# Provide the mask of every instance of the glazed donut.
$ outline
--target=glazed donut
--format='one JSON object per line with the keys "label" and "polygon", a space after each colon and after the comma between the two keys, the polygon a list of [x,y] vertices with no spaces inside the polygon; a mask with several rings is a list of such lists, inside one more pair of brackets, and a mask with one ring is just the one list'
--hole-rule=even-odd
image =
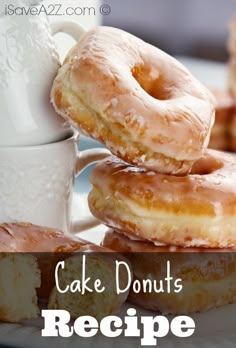
{"label": "glazed donut", "polygon": [[232,121],[235,111],[234,101],[230,94],[226,90],[222,90],[217,88],[209,88],[215,97],[216,101],[216,106],[215,121],[214,125],[212,129],[210,140],[209,147],[210,148],[218,150],[224,150],[226,151],[230,149],[230,130]]}
{"label": "glazed donut", "polygon": [[118,29],[107,27],[98,27],[84,34],[78,43],[69,53],[58,73],[54,81],[51,92],[51,100],[57,112],[87,135],[104,143],[110,151],[128,163],[160,172],[183,175],[190,171],[193,162],[200,158],[209,143],[210,132],[214,121],[214,99],[210,92],[203,86],[176,60],[160,50],[130,34]]}
{"label": "glazed donut", "polygon": [[235,251],[227,249],[220,253],[221,249],[215,250],[192,248],[193,249],[162,246],[155,246],[154,244],[143,241],[134,241],[113,230],[109,230],[105,236],[102,245],[115,251],[123,253],[131,261],[134,277],[133,281],[138,280],[142,283],[143,280],[148,279],[157,280],[159,285],[160,279],[164,279],[166,275],[167,261],[170,261],[170,272],[174,281],[180,277],[182,286],[181,292],[175,293],[173,283],[169,294],[167,291],[157,293],[153,290],[149,292],[144,292],[143,289],[136,294],[133,290],[133,285],[131,288],[128,299],[132,302],[150,310],[159,311],[165,314],[183,314],[206,311],[212,308],[235,302],[236,300],[236,256]]}
{"label": "glazed donut", "polygon": [[[26,263],[25,254],[34,259],[28,263],[28,267],[19,265],[18,270],[13,280],[14,292],[11,297],[10,288],[8,294],[3,286],[0,287],[0,321],[4,320],[16,322],[20,319],[31,318],[36,316],[37,312],[37,299],[34,292],[30,297],[31,288],[37,287],[37,293],[38,297],[48,301],[48,307],[55,309],[64,309],[70,312],[72,317],[77,317],[83,314],[87,314],[93,315],[98,318],[106,316],[120,309],[128,295],[128,290],[121,294],[117,294],[115,287],[115,269],[116,261],[124,261],[125,259],[121,256],[110,252],[110,250],[106,249],[75,236],[69,235],[54,229],[33,225],[29,223],[6,223],[0,225],[0,276],[5,273],[2,270],[4,264],[1,259],[1,255],[23,255],[22,260]],[[109,296],[107,296],[108,292],[100,293],[94,291],[91,293],[86,291],[82,297],[80,292],[74,293],[69,291],[63,294],[59,292],[55,286],[55,270],[56,266],[59,261],[65,261],[65,269],[59,272],[59,280],[61,284],[68,285],[73,280],[77,280],[81,273],[82,255],[87,255],[86,266],[89,276],[93,279],[99,278],[109,291]],[[22,293],[27,295],[25,302],[32,302],[31,297],[34,299],[34,303],[30,305],[27,312],[22,310],[22,306],[19,305],[19,298],[22,302]],[[127,283],[127,276],[126,272],[120,272],[120,281],[125,284]],[[6,317],[4,311],[5,308],[10,311],[11,315]],[[29,273],[20,277],[22,269]],[[8,302],[3,307],[4,299],[7,295]],[[36,267],[39,268],[40,274],[34,274]],[[18,302],[14,301],[8,301],[14,297]],[[32,264],[34,260],[36,265]],[[10,280],[10,273],[8,277]]]}
{"label": "glazed donut", "polygon": [[88,198],[91,213],[106,225],[121,230],[126,231],[136,238],[184,247],[201,247],[214,248],[233,247],[236,243],[236,221],[235,217],[236,211],[236,158],[232,155],[208,149],[204,156],[193,165],[190,175],[183,177],[164,175],[131,166],[114,157],[110,157],[97,165],[92,172],[90,180],[93,186]]}

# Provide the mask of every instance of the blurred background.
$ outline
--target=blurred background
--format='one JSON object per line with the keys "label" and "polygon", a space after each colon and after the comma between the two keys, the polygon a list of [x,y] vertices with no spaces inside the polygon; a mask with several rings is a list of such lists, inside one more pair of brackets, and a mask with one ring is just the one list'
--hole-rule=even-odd
{"label": "blurred background", "polygon": [[174,55],[183,55],[219,61],[225,61],[228,56],[226,45],[228,34],[228,27],[229,21],[236,10],[236,0],[124,0],[104,0],[103,2],[107,4],[111,7],[111,14],[102,17],[104,24],[118,27],[127,30],[153,44]]}
{"label": "blurred background", "polygon": [[[236,11],[236,0],[45,0],[44,4],[62,4],[64,8],[71,5],[73,8],[94,7],[97,12],[88,14],[86,10],[78,15],[62,16],[49,16],[51,20],[68,19],[80,22],[89,28],[102,23],[105,25],[114,26],[128,31],[159,47],[164,50],[173,55],[194,57],[222,62],[226,61],[228,57],[227,47],[228,29],[230,19]],[[101,4],[110,6],[103,9],[103,15],[101,15]],[[32,1],[41,1],[39,0],[29,0]]]}

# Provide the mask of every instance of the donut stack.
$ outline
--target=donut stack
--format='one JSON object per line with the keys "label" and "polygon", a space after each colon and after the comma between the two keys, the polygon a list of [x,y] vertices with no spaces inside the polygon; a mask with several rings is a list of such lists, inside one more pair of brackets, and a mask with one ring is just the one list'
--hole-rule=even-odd
{"label": "donut stack", "polygon": [[230,24],[230,28],[228,44],[228,48],[230,56],[229,67],[228,81],[229,83],[229,89],[235,101],[236,99],[236,16],[234,16],[231,21]]}
{"label": "donut stack", "polygon": [[236,160],[232,155],[214,150],[207,150],[200,160],[195,162],[190,173],[185,176],[162,174],[130,165],[114,157],[109,157],[95,167],[90,178],[93,188],[89,195],[89,205],[92,213],[105,224],[120,231],[134,239],[150,241],[156,244],[160,243],[182,247],[226,248],[236,246],[235,224],[236,194],[235,184],[236,180]]}
{"label": "donut stack", "polygon": [[231,151],[236,152],[236,112],[235,108],[236,102],[236,16],[234,16],[230,23],[229,30],[228,49],[230,57],[228,67],[228,88],[224,89],[214,88],[210,88],[211,92],[212,92],[216,99],[216,107],[215,122],[212,131],[210,140],[209,147],[213,149],[227,151]]}
{"label": "donut stack", "polygon": [[[202,85],[176,60],[158,49],[127,33],[117,29],[102,27],[86,33],[68,55],[53,84],[51,96],[55,109],[84,133],[104,143],[113,155],[98,164],[93,171],[90,179],[93,187],[88,199],[92,214],[111,229],[109,238],[104,239],[104,244],[117,251],[146,251],[147,247],[157,253],[173,250],[169,247],[161,247],[160,243],[165,245],[174,246],[174,251],[197,251],[201,248],[230,248],[236,244],[235,222],[236,202],[236,159],[225,153],[207,149],[214,118],[214,99],[211,93]],[[185,311],[197,311],[234,300],[236,286],[231,284],[226,290],[209,301],[209,292],[201,296],[201,305],[186,304]],[[223,272],[219,275],[206,273],[203,278],[203,270],[200,265],[196,272],[205,281],[215,281],[227,276]],[[175,313],[182,310],[185,299],[181,299],[179,309],[170,305],[171,300],[166,301],[166,308],[155,306],[164,311]],[[148,299],[135,296],[131,300],[152,309],[156,296],[148,306]],[[228,279],[235,279],[235,268],[231,267]],[[199,285],[195,300],[204,289]]]}
{"label": "donut stack", "polygon": [[[236,151],[236,130],[234,135],[233,130],[236,124],[235,109],[235,104],[234,100],[229,91],[217,88],[209,88],[215,97],[216,101],[215,118],[215,122],[212,130],[209,144],[209,148],[218,150],[227,151]],[[232,146],[234,142],[235,142],[235,146]]]}

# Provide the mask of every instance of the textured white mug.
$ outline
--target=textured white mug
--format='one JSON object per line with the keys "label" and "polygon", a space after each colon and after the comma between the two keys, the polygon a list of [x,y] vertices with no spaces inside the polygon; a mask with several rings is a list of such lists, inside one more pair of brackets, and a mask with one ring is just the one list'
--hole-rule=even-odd
{"label": "textured white mug", "polygon": [[60,116],[56,114],[49,102],[50,89],[54,78],[60,65],[58,55],[54,41],[53,35],[61,30],[77,40],[84,31],[83,27],[75,23],[67,21],[57,22],[53,25],[52,31],[48,21],[47,16],[43,13],[39,15],[22,14],[9,14],[9,4],[12,12],[17,6],[22,7],[27,10],[30,3],[40,3],[40,0],[4,0],[0,6],[0,146],[22,146],[44,144],[54,142],[66,137],[71,127]]}
{"label": "textured white mug", "polygon": [[109,154],[108,150],[100,148],[79,152],[77,146],[79,137],[77,132],[72,132],[70,136],[64,140],[54,143],[35,146],[0,147],[0,222],[30,222],[38,225],[60,229],[66,232],[76,233],[94,226],[99,223],[92,217],[82,220],[78,218],[78,221],[72,221],[71,214],[71,209],[74,179],[86,166],[104,158]]}

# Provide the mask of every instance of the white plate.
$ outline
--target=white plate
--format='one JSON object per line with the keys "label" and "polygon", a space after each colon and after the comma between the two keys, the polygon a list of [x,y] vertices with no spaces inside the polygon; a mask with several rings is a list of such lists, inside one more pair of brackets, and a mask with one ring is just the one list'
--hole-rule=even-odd
{"label": "white plate", "polygon": [[[171,337],[167,339],[161,339],[158,343],[158,347],[166,347],[170,348],[174,347],[209,348],[217,347],[228,348],[235,348],[236,344],[236,304],[222,307],[205,313],[197,314],[193,316],[196,324],[197,334],[191,338],[183,340]],[[10,346],[27,348],[52,347],[60,348],[63,347],[98,347],[124,347],[135,348],[140,346],[140,339],[132,338],[107,340],[104,344],[104,338],[100,336],[82,342],[76,337],[68,339],[60,339],[54,338],[46,339],[41,337],[41,325],[40,321],[30,321],[21,325],[7,324],[0,324],[0,344],[5,344]],[[205,84],[220,87],[225,87],[226,83],[225,81],[226,69],[223,64],[213,63],[186,58],[181,58],[182,62],[192,71],[195,76]],[[87,194],[76,194],[74,198],[73,210],[73,214],[84,216],[88,214],[87,198]],[[107,228],[102,225],[80,234],[79,236],[92,242],[99,244]],[[78,179],[83,181],[77,187],[83,187],[83,192],[89,191],[89,183],[86,175]],[[138,314],[151,315],[156,315],[153,313],[138,309]],[[126,303],[120,314],[121,318],[127,307],[134,306]],[[86,145],[94,146],[94,142],[89,143],[87,138]]]}

